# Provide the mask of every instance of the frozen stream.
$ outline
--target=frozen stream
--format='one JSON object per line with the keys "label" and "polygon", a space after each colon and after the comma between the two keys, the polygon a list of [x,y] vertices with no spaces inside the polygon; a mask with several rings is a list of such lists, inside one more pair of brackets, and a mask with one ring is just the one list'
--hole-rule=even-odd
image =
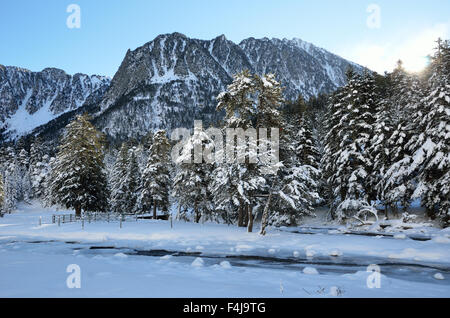
{"label": "frozen stream", "polygon": [[[172,225],[166,221],[141,220],[122,224],[115,222],[95,222],[82,225],[78,222],[58,225],[51,223],[51,215],[56,211],[36,206],[25,206],[22,210],[0,219],[0,297],[336,297],[450,297],[450,230],[430,227],[417,227],[403,233],[391,232],[357,232],[326,224],[308,225],[296,228],[269,229],[267,236],[258,235],[258,223],[254,233],[247,233],[245,228],[212,223],[198,224],[175,221]],[[67,269],[71,264],[80,268],[81,288],[69,288],[66,282],[70,274]],[[367,269],[372,263],[380,267],[380,286],[371,289],[367,282],[371,273]]]}
{"label": "frozen stream", "polygon": [[[380,266],[381,272],[385,277],[411,284],[431,284],[450,291],[450,279],[437,280],[433,277],[438,272],[450,278],[450,264],[435,262],[403,261],[380,257],[358,256],[327,256],[307,257],[305,253],[295,256],[281,255],[271,256],[264,250],[255,250],[247,254],[215,254],[200,252],[192,252],[157,249],[136,249],[125,247],[120,247],[99,243],[94,244],[69,241],[14,241],[2,240],[0,246],[0,255],[7,253],[11,255],[15,254],[20,257],[24,252],[32,255],[31,260],[40,255],[51,259],[53,255],[81,258],[88,261],[104,261],[105,271],[98,275],[110,275],[109,267],[119,260],[123,263],[130,262],[135,268],[150,265],[159,266],[169,259],[172,264],[189,269],[198,257],[202,260],[202,268],[221,268],[221,264],[229,263],[230,267],[238,270],[243,269],[247,271],[268,271],[273,275],[294,273],[302,275],[305,268],[315,268],[322,280],[327,277],[333,278],[349,276],[365,272],[368,265],[373,264]],[[31,261],[29,266],[38,266]],[[230,276],[233,272],[229,271],[226,276]]]}

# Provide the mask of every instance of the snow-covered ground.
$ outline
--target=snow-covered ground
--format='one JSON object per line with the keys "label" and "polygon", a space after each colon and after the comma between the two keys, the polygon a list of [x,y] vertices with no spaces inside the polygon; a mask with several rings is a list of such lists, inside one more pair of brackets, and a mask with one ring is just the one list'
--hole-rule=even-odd
{"label": "snow-covered ground", "polygon": [[[370,236],[338,226],[309,223],[297,228],[270,229],[265,237],[258,235],[258,224],[254,233],[247,233],[245,229],[226,225],[173,222],[173,229],[168,221],[141,220],[124,222],[121,229],[118,222],[85,222],[83,230],[80,222],[60,225],[51,224],[51,214],[57,212],[35,205],[29,206],[22,204],[17,212],[0,218],[0,297],[337,297],[450,297],[450,229],[443,230],[427,227],[407,229],[401,233],[379,233],[371,231]],[[77,264],[81,271],[81,288],[67,288],[66,279],[72,274],[65,271],[70,264]],[[379,266],[381,273],[378,287],[375,273],[367,269],[372,263]],[[42,216],[42,226],[38,225]]]}

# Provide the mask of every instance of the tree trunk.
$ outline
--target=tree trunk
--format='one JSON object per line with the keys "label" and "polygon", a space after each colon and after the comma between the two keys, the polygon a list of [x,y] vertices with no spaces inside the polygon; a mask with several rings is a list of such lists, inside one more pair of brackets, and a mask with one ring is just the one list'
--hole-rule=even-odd
{"label": "tree trunk", "polygon": [[268,200],[264,209],[262,217],[262,222],[260,234],[262,235],[266,235],[266,231],[265,230],[267,225],[269,214],[269,207],[271,200],[272,196],[272,192],[270,192],[268,199]]}
{"label": "tree trunk", "polygon": [[77,204],[75,207],[75,211],[76,217],[81,217],[81,206]]}
{"label": "tree trunk", "polygon": [[243,211],[244,219],[243,223],[243,227],[247,227],[248,225],[249,218],[248,215],[248,209],[249,205],[247,203],[244,207]]}
{"label": "tree trunk", "polygon": [[394,203],[391,207],[392,214],[396,215],[394,216],[397,217],[398,217],[398,210],[396,205]]}
{"label": "tree trunk", "polygon": [[386,203],[384,211],[385,213],[386,220],[390,219],[388,217],[388,206]]}
{"label": "tree trunk", "polygon": [[157,201],[153,200],[153,219],[155,219],[156,221],[157,217],[156,202]]}
{"label": "tree trunk", "polygon": [[197,205],[197,202],[195,202],[194,205],[194,211],[195,219],[195,223],[199,223],[200,220],[199,213]]}
{"label": "tree trunk", "polygon": [[251,204],[249,204],[248,207],[248,232],[251,233],[253,229],[253,214],[252,212],[253,208]]}
{"label": "tree trunk", "polygon": [[428,217],[432,220],[436,219],[435,218],[435,213],[433,208],[429,208],[427,205],[426,209],[426,213]]}
{"label": "tree trunk", "polygon": [[180,201],[178,204],[178,208],[176,218],[176,220],[180,220],[181,210],[181,206]]}
{"label": "tree trunk", "polygon": [[242,201],[240,201],[240,203],[238,211],[238,227],[242,227],[243,225],[243,212]]}

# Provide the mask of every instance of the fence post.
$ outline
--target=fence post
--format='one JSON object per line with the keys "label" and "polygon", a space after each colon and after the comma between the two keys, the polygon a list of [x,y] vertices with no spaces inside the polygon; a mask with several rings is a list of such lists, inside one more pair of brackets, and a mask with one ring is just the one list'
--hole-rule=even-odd
{"label": "fence post", "polygon": [[58,225],[59,227],[61,222],[61,218],[59,215],[58,217]]}
{"label": "fence post", "polygon": [[82,229],[84,230],[84,218],[81,219],[82,223],[81,221],[82,225]]}
{"label": "fence post", "polygon": [[172,215],[171,213],[169,219],[170,217],[170,222],[171,230],[173,228]]}
{"label": "fence post", "polygon": [[42,224],[42,216],[40,216],[39,219],[39,226],[43,225]]}
{"label": "fence post", "polygon": [[107,217],[107,221],[109,224],[110,220],[110,215],[108,212]]}
{"label": "fence post", "polygon": [[56,223],[56,219],[55,215],[52,215],[52,224],[55,224]]}
{"label": "fence post", "polygon": [[122,228],[122,214],[120,214],[120,228]]}

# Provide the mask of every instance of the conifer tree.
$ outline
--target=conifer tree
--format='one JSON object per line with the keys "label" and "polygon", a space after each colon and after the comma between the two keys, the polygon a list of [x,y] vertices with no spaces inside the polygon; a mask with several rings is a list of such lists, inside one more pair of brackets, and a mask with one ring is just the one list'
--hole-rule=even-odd
{"label": "conifer tree", "polygon": [[7,213],[11,213],[16,207],[17,203],[21,198],[22,184],[22,176],[15,150],[11,147],[6,148],[6,160],[3,165],[4,173],[4,196],[3,211]]}
{"label": "conifer tree", "polygon": [[318,182],[320,175],[318,168],[317,157],[317,152],[310,138],[309,129],[306,124],[305,112],[304,112],[295,117],[293,124],[288,124],[288,120],[285,121],[280,146],[280,158],[283,163],[277,176],[277,195],[273,199],[272,208],[274,212],[269,218],[269,223],[273,225],[296,225],[301,216],[309,215],[313,215],[313,206],[320,198],[317,192],[318,188]]}
{"label": "conifer tree", "polygon": [[140,184],[140,172],[139,167],[137,161],[136,153],[136,149],[132,148],[130,151],[125,180],[126,185],[127,183],[126,202],[126,207],[125,205],[126,211],[133,213],[138,213],[138,201],[139,193],[138,189]]}
{"label": "conifer tree", "polygon": [[[377,183],[373,186],[377,189],[378,198],[385,204],[386,214],[389,206],[395,212],[397,212],[397,205],[400,204],[405,211],[408,208],[415,182],[413,181],[414,171],[411,171],[412,154],[409,148],[408,143],[418,134],[418,130],[415,124],[415,119],[417,106],[420,102],[421,94],[421,87],[417,77],[408,74],[403,68],[400,60],[397,67],[392,74],[388,75],[390,86],[385,96],[380,102],[377,114],[375,134],[371,150],[374,161],[374,173],[377,177]],[[379,132],[381,126],[384,128],[384,132]]]}
{"label": "conifer tree", "polygon": [[[236,153],[236,158],[225,158],[225,163],[216,165],[212,182],[210,188],[217,209],[227,210],[230,215],[236,208],[238,211],[238,226],[245,226],[245,215],[248,215],[248,206],[252,203],[251,193],[261,188],[265,182],[263,178],[255,174],[254,164],[250,164],[248,160],[250,148],[256,144],[249,145],[246,141],[238,145],[238,140],[231,142],[235,145]],[[253,123],[257,110],[254,99],[258,84],[248,70],[235,75],[232,83],[228,86],[226,91],[220,94],[217,98],[218,101],[217,110],[225,110],[225,128],[234,128],[246,130],[253,127]]]}
{"label": "conifer tree", "polygon": [[433,59],[430,69],[431,75],[428,81],[428,92],[422,102],[424,108],[423,117],[419,125],[424,128],[423,132],[418,138],[414,147],[416,150],[414,156],[417,163],[421,165],[420,173],[418,178],[419,183],[413,197],[420,197],[422,200],[422,205],[426,207],[429,215],[433,217],[438,216],[446,227],[450,224],[450,93],[449,89],[450,85],[450,48],[447,41],[442,45],[439,41],[439,47]]}
{"label": "conifer tree", "polygon": [[104,170],[104,146],[102,134],[96,130],[89,120],[89,116],[87,114],[79,116],[72,122],[66,126],[66,130],[62,138],[56,158],[51,173],[51,192],[56,202],[62,204],[67,208],[71,208],[75,209],[76,215],[81,217],[81,211],[105,211],[107,206],[107,191],[106,176]]}
{"label": "conifer tree", "polygon": [[318,170],[320,163],[320,155],[315,143],[311,125],[311,123],[305,113],[305,116],[298,121],[299,125],[297,129],[297,132],[294,136],[293,140],[295,151],[301,164],[310,166]]}
{"label": "conifer tree", "polygon": [[[238,210],[238,226],[248,226],[248,231],[252,231],[253,221],[253,207],[258,201],[257,196],[269,191],[268,185],[274,178],[269,177],[265,171],[273,168],[261,159],[262,155],[271,154],[273,145],[269,145],[268,138],[264,139],[260,134],[260,128],[269,130],[273,128],[280,128],[280,114],[279,109],[283,101],[281,84],[277,82],[273,74],[268,74],[263,76],[251,75],[247,70],[236,75],[232,83],[227,87],[227,91],[222,93],[218,97],[218,110],[226,109],[225,124],[226,128],[254,129],[256,140],[250,138],[240,143],[236,140],[235,149],[241,148],[242,151],[236,151],[244,158],[235,158],[234,162],[227,157],[227,163],[217,165],[211,187],[217,209],[226,209],[225,205]],[[266,153],[262,154],[263,147],[267,149]],[[264,142],[268,145],[260,144]]]}
{"label": "conifer tree", "polygon": [[30,179],[31,187],[31,198],[42,198],[44,189],[43,188],[43,180],[48,172],[48,156],[44,157],[42,147],[42,143],[41,138],[37,137],[32,143],[30,149],[29,169],[28,171]]}
{"label": "conifer tree", "polygon": [[128,145],[125,141],[121,146],[119,153],[114,164],[110,182],[110,202],[109,204],[113,212],[121,213],[126,212],[127,198],[128,187],[126,182],[126,178],[128,165],[128,159],[129,149]]}
{"label": "conifer tree", "polygon": [[333,194],[333,200],[338,219],[343,220],[362,210],[374,211],[370,207],[369,203],[372,198],[372,191],[367,180],[372,171],[373,163],[369,152],[373,129],[376,97],[374,78],[369,73],[362,76],[355,74],[351,69],[348,73],[348,84],[331,99],[334,104],[330,106],[329,131],[327,136],[326,157],[326,168],[329,174],[329,182],[334,189]]}
{"label": "conifer tree", "polygon": [[212,153],[214,148],[214,141],[203,131],[201,127],[194,127],[194,133],[184,145],[181,155],[176,161],[177,169],[173,184],[173,196],[178,199],[179,205],[186,207],[192,207],[194,212],[194,222],[199,223],[201,216],[206,217],[212,208],[212,201],[210,191],[208,187],[210,183],[211,173],[214,164],[206,158],[202,157],[201,162],[196,162],[194,151],[202,151],[202,154]]}
{"label": "conifer tree", "polygon": [[153,206],[153,217],[156,219],[158,208],[165,213],[168,213],[170,184],[170,169],[169,171],[170,160],[169,156],[170,150],[170,144],[164,130],[158,130],[153,137],[153,142],[149,150],[150,153],[148,159],[146,167],[143,172],[142,183],[141,201],[144,206]]}
{"label": "conifer tree", "polygon": [[252,76],[247,69],[235,75],[232,83],[228,86],[226,91],[219,94],[217,98],[218,103],[217,108],[218,111],[225,110],[225,126],[232,128],[241,128],[245,129],[252,126],[252,119],[256,111],[253,102],[252,95],[255,91],[255,84]]}
{"label": "conifer tree", "polygon": [[19,196],[19,200],[22,201],[28,202],[32,194],[32,188],[30,176],[29,171],[29,155],[26,150],[22,148],[19,153],[17,162],[18,176],[17,184]]}

